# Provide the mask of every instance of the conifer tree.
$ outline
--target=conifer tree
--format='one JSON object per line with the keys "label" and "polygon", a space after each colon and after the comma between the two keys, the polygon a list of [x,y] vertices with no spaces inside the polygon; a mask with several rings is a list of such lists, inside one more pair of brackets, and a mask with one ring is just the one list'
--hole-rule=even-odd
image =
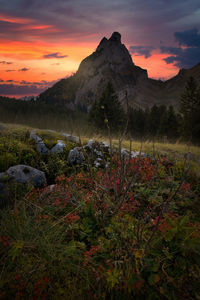
{"label": "conifer tree", "polygon": [[197,83],[193,77],[190,77],[189,81],[188,81],[184,92],[181,96],[180,101],[180,111],[183,117],[183,135],[188,138],[189,138],[193,141],[200,141],[200,87],[198,87]]}
{"label": "conifer tree", "polygon": [[117,95],[116,95],[111,82],[108,82],[100,97],[100,98],[95,101],[94,102],[90,110],[89,115],[89,122],[93,124],[96,128],[103,130],[107,129],[108,125],[112,131],[117,131],[123,127],[125,123],[125,114],[123,110],[122,106],[118,99]]}

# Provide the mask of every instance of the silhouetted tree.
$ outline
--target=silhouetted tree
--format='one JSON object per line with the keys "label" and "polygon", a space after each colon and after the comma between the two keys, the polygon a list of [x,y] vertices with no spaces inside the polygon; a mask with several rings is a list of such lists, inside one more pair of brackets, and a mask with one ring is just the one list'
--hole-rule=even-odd
{"label": "silhouetted tree", "polygon": [[170,140],[176,139],[178,136],[178,128],[179,126],[177,116],[173,106],[168,106],[170,107],[166,110],[165,111],[160,122],[160,126],[158,131],[158,135],[163,137],[164,136],[165,136]]}
{"label": "silhouetted tree", "polygon": [[107,129],[108,125],[112,131],[117,131],[123,127],[125,123],[125,114],[121,104],[118,99],[117,95],[116,95],[111,82],[108,82],[100,97],[100,98],[95,101],[94,102],[90,110],[89,115],[89,122],[95,126],[97,128],[103,130]]}
{"label": "silhouetted tree", "polygon": [[180,101],[180,111],[183,117],[183,135],[188,138],[189,138],[193,141],[200,141],[200,87],[198,87],[197,83],[193,77],[192,78],[191,76],[186,85],[184,92],[181,96]]}
{"label": "silhouetted tree", "polygon": [[159,107],[156,105],[154,105],[151,109],[149,117],[148,128],[150,136],[151,136],[155,137],[158,133],[158,132],[160,125],[161,120],[166,110],[166,106],[163,105]]}

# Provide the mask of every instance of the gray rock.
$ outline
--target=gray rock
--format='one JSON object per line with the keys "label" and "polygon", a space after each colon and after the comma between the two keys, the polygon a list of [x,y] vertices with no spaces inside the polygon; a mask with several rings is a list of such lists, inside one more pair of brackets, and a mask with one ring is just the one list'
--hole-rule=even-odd
{"label": "gray rock", "polygon": [[136,158],[134,157],[141,156],[146,157],[147,155],[145,153],[138,151],[131,151],[131,158]]}
{"label": "gray rock", "polygon": [[129,154],[125,148],[122,148],[121,151],[121,155],[126,158],[127,156],[128,158]]}
{"label": "gray rock", "polygon": [[[51,153],[62,153],[64,148],[66,147],[62,140],[58,140],[56,145],[50,150],[48,149],[42,139],[32,131],[30,134],[30,138],[34,140],[36,143],[37,151],[41,154],[47,155]],[[52,131],[50,130],[46,130],[50,132]],[[52,132],[54,132],[53,130]]]}
{"label": "gray rock", "polygon": [[75,136],[73,136],[69,134],[65,133],[61,133],[62,136],[66,137],[69,141],[77,143],[79,142],[79,138]]}
{"label": "gray rock", "polygon": [[84,159],[84,156],[81,150],[81,148],[77,147],[73,148],[75,149],[70,150],[68,157],[68,163],[71,164],[79,164],[83,163]]}
{"label": "gray rock", "polygon": [[37,150],[40,154],[44,154],[45,155],[49,154],[50,151],[49,150],[46,146],[44,142],[42,140],[39,142],[37,142]]}
{"label": "gray rock", "polygon": [[42,140],[39,136],[34,133],[34,131],[31,131],[30,135],[30,139],[33,139],[36,143],[41,142],[42,142]]}
{"label": "gray rock", "polygon": [[62,153],[64,148],[67,146],[63,143],[63,141],[62,140],[58,140],[56,145],[50,150],[50,153]]}
{"label": "gray rock", "polygon": [[102,143],[104,146],[104,147],[109,148],[108,142],[107,144],[104,140]]}
{"label": "gray rock", "polygon": [[91,139],[88,141],[88,144],[86,146],[91,149],[93,148],[93,145],[97,142]]}
{"label": "gray rock", "polygon": [[49,150],[46,146],[43,141],[39,136],[34,133],[34,131],[31,131],[30,135],[30,139],[32,139],[36,142],[36,146],[37,150],[40,154],[44,154],[45,155],[49,154]]}
{"label": "gray rock", "polygon": [[26,165],[17,165],[12,167],[11,167],[6,171],[6,175],[7,175],[14,181],[18,183],[25,184],[32,184],[35,188],[39,188],[45,185],[46,185],[46,177],[44,173],[44,172]]}

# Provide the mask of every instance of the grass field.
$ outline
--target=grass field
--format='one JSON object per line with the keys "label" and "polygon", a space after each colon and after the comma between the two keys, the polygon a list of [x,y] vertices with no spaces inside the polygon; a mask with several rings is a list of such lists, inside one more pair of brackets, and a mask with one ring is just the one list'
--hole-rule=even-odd
{"label": "grass field", "polygon": [[[107,167],[97,168],[89,161],[79,166],[69,166],[67,159],[69,151],[75,147],[75,143],[68,142],[57,132],[47,131],[41,128],[35,130],[45,141],[48,146],[52,147],[58,139],[63,139],[67,145],[64,153],[44,156],[37,153],[34,141],[29,139],[30,132],[33,128],[19,125],[0,123],[0,173],[6,171],[11,166],[19,164],[29,165],[45,172],[48,184],[38,190],[29,185],[17,185],[3,179],[9,195],[7,202],[0,210],[0,299],[87,299],[139,299],[155,300],[160,299],[200,299],[199,281],[200,275],[200,219],[199,206],[200,184],[200,149],[192,145],[144,142],[132,141],[132,150],[147,153],[151,155],[145,158],[139,157],[130,161],[117,156],[117,152],[112,156],[106,156]],[[73,134],[79,134],[83,145],[90,139],[110,141],[106,137],[94,135],[74,129]],[[117,150],[119,141],[115,138],[112,139],[113,148]],[[129,149],[129,140],[123,140],[122,146]]]}

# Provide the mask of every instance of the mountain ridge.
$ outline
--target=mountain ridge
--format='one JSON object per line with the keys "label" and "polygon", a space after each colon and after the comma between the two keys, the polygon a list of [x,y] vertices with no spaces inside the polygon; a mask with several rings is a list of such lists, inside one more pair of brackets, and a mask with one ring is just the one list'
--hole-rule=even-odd
{"label": "mountain ridge", "polygon": [[89,110],[91,105],[95,99],[99,97],[107,81],[111,81],[121,103],[125,104],[128,98],[129,105],[144,108],[153,106],[155,104],[159,105],[163,104],[168,105],[172,104],[177,107],[179,98],[189,77],[192,76],[196,78],[198,83],[200,83],[200,63],[190,69],[181,69],[177,75],[165,81],[157,80],[149,78],[147,70],[135,65],[129,52],[125,45],[121,43],[121,34],[115,31],[108,40],[106,37],[101,40],[95,51],[89,56],[82,60],[76,73],[68,78],[61,80],[41,94],[38,99],[50,103],[58,103],[73,108],[77,107]]}

